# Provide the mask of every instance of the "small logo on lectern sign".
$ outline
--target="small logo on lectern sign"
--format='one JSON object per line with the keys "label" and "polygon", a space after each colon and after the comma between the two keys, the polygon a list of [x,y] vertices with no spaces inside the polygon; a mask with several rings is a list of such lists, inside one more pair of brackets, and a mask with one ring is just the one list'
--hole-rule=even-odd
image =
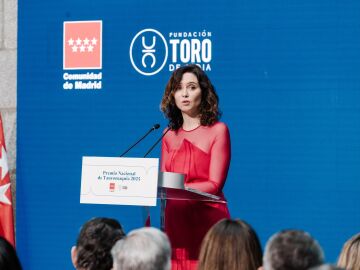
{"label": "small logo on lectern sign", "polygon": [[109,183],[109,190],[110,192],[114,192],[115,190],[115,183]]}
{"label": "small logo on lectern sign", "polygon": [[148,76],[156,74],[163,68],[166,63],[168,56],[168,48],[167,43],[163,35],[158,31],[154,29],[144,29],[136,34],[132,41],[130,45],[130,58],[133,68],[141,74]]}
{"label": "small logo on lectern sign", "polygon": [[63,31],[63,69],[69,70],[74,69],[102,69],[102,21],[65,21]]}

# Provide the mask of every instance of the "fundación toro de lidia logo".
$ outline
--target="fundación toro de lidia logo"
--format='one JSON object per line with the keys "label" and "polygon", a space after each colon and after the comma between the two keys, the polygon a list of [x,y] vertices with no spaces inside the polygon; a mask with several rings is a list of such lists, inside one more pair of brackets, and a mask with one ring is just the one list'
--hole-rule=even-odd
{"label": "fundaci\u00f3n toro de lidia logo", "polygon": [[156,74],[162,70],[167,65],[169,71],[172,71],[181,66],[189,64],[196,64],[206,71],[211,71],[212,49],[212,32],[204,30],[202,31],[182,31],[170,32],[164,35],[158,30],[148,28],[142,30],[135,34],[131,42],[129,51],[130,61],[134,69],[139,73],[146,76],[151,76]]}
{"label": "fundaci\u00f3n toro de lidia logo", "polygon": [[[63,85],[63,89],[68,90],[83,90],[102,89],[102,71],[98,71],[102,69],[102,23],[101,19],[96,21],[64,21],[63,26],[63,71],[64,69],[63,77],[64,81]],[[71,72],[71,70],[76,70],[76,72]],[[90,70],[96,70],[91,72]]]}

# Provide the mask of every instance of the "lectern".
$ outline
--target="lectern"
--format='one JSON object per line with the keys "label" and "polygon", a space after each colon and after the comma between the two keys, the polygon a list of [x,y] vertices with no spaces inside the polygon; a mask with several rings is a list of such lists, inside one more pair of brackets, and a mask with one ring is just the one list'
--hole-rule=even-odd
{"label": "lectern", "polygon": [[221,197],[194,189],[185,187],[184,182],[185,176],[184,174],[169,172],[160,172],[158,182],[158,194],[157,196],[161,203],[160,224],[161,230],[164,231],[165,229],[165,215],[166,201],[170,199],[173,200],[189,200],[204,201],[222,203],[227,203]]}
{"label": "lectern", "polygon": [[149,206],[155,206],[158,200],[160,200],[160,228],[164,231],[165,221],[166,200],[191,200],[207,202],[226,203],[223,198],[204,192],[186,187],[184,184],[185,175],[171,172],[158,172],[158,159],[150,158],[128,158],[106,157],[83,157],[81,180],[80,203],[101,204],[129,205],[144,206],[147,213],[145,220],[149,213]]}

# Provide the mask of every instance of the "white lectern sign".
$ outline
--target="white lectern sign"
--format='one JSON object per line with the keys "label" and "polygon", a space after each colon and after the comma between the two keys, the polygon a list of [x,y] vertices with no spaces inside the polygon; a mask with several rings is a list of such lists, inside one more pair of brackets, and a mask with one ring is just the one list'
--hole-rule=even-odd
{"label": "white lectern sign", "polygon": [[106,157],[83,157],[82,164],[80,203],[99,204],[133,205],[152,206],[156,205],[158,174],[159,160],[156,158],[128,158]]}

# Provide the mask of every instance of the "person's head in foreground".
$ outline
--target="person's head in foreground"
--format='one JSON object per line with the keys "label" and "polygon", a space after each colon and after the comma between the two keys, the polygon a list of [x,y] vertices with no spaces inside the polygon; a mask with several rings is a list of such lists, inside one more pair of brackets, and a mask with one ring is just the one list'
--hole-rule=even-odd
{"label": "person's head in foreground", "polygon": [[340,254],[337,265],[347,270],[353,270],[360,269],[360,233],[357,234],[353,236],[347,241],[345,243]]}
{"label": "person's head in foreground", "polygon": [[111,250],[113,246],[117,241],[125,236],[125,234],[120,224],[117,220],[109,218],[95,218],[86,222],[82,227],[79,234],[76,245],[71,248],[71,256],[74,267],[79,270],[108,270],[112,269],[113,261],[112,262]]}
{"label": "person's head in foreground", "polygon": [[21,265],[15,250],[13,247],[7,240],[2,237],[0,237],[0,269],[18,270],[22,270]]}
{"label": "person's head in foreground", "polygon": [[338,267],[334,265],[328,264],[324,264],[322,265],[310,268],[307,270],[345,270],[345,269]]}
{"label": "person's head in foreground", "polygon": [[323,251],[318,243],[309,233],[299,230],[284,230],[272,236],[268,241],[265,248],[263,260],[263,270],[306,270],[309,268],[321,265],[323,262]]}
{"label": "person's head in foreground", "polygon": [[206,74],[199,66],[193,64],[177,68],[172,74],[166,86],[164,94],[160,106],[162,111],[169,121],[169,125],[172,130],[178,130],[182,125],[184,121],[184,117],[198,118],[201,125],[206,126],[210,126],[217,122],[221,114],[218,107],[219,100],[214,87]]}
{"label": "person's head in foreground", "polygon": [[167,236],[158,229],[150,227],[146,227],[131,231],[127,236],[117,242],[111,251],[114,263],[112,268],[115,270],[169,270],[171,266],[171,247]]}
{"label": "person's head in foreground", "polygon": [[214,225],[207,233],[202,243],[199,259],[198,270],[256,270],[262,265],[262,252],[260,243],[257,235],[250,225],[243,221],[240,220],[224,219]]}

